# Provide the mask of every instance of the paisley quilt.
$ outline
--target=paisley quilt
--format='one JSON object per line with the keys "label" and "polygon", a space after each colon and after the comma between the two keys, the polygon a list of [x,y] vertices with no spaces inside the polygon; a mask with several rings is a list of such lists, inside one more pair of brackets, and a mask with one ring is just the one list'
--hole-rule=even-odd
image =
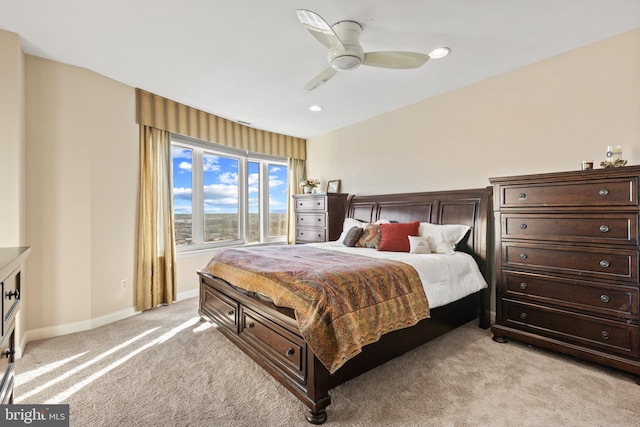
{"label": "paisley quilt", "polygon": [[414,325],[424,318],[429,317],[429,304],[418,274],[414,268],[406,263],[343,253],[301,245],[221,249],[202,270],[247,291],[260,293],[270,298],[277,305],[294,309],[300,332],[316,356],[332,374],[347,361],[362,351],[362,347],[377,341],[385,333]]}

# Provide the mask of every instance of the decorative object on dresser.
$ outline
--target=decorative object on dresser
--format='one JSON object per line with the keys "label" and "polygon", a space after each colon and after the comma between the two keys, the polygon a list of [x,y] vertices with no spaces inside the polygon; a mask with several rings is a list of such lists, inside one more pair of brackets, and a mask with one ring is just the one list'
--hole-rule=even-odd
{"label": "decorative object on dresser", "polygon": [[636,375],[636,380],[640,385],[639,310],[639,200],[640,166],[493,178],[496,233],[496,321],[492,328],[495,341],[504,342],[511,338],[619,369]]}
{"label": "decorative object on dresser", "polygon": [[306,179],[301,179],[299,183],[300,188],[303,188],[304,193],[308,194],[313,192],[313,190],[317,188],[320,183],[319,180],[311,178],[304,178]]}
{"label": "decorative object on dresser", "polygon": [[[477,272],[444,286],[449,290],[460,290],[478,274],[484,285],[437,304],[435,298],[429,297],[430,318],[424,318],[414,325],[384,333],[379,340],[367,345],[332,373],[318,358],[304,338],[292,309],[275,305],[268,295],[243,289],[249,284],[238,276],[229,282],[207,271],[216,271],[215,262],[198,272],[200,283],[199,314],[220,326],[216,329],[234,343],[308,407],[307,421],[319,425],[327,419],[326,409],[331,403],[329,390],[400,355],[479,317],[480,327],[489,328],[488,274],[490,270],[487,259],[487,248],[489,229],[488,219],[491,209],[491,187],[478,189],[368,196],[355,196],[349,199],[348,218],[372,225],[383,219],[391,218],[401,223],[413,222],[466,226],[468,231],[456,245],[456,255],[435,254],[422,256],[447,257],[437,262],[445,276],[459,268],[453,268],[444,260],[465,259],[464,264]],[[347,249],[340,241],[315,244],[340,248]],[[314,249],[313,245],[303,247],[290,245],[283,248],[306,250]],[[274,273],[281,278],[285,277],[284,269]],[[258,248],[248,248],[244,250],[255,252]],[[359,249],[364,251],[379,252],[374,249]],[[226,268],[230,272],[239,271],[233,268]]]}
{"label": "decorative object on dresser", "polygon": [[0,404],[13,404],[15,347],[16,342],[15,331],[15,319],[20,306],[21,292],[21,266],[31,250],[30,247],[7,247],[0,249],[0,289],[2,296],[2,318],[0,328],[1,333],[0,342]]}
{"label": "decorative object on dresser", "polygon": [[327,188],[326,192],[329,193],[339,193],[340,191],[341,184],[341,180],[337,179],[339,180],[329,180],[327,184]]}
{"label": "decorative object on dresser", "polygon": [[296,243],[324,242],[338,239],[342,231],[342,226],[347,210],[347,204],[348,194],[344,193],[330,193],[326,194],[301,194],[293,196],[294,200],[296,217]]}

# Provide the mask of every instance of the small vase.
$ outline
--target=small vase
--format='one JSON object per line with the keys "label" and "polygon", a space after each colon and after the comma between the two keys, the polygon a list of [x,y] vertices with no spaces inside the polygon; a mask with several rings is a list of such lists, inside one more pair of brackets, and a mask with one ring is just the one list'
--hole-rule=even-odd
{"label": "small vase", "polygon": [[312,191],[312,187],[310,186],[305,186],[304,189],[304,193],[306,194],[310,194]]}

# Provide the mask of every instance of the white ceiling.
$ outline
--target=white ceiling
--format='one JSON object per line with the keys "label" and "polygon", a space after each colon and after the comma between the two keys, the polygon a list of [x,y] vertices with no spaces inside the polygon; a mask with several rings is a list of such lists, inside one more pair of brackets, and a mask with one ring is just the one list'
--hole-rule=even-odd
{"label": "white ceiling", "polygon": [[[312,137],[544,59],[593,42],[640,27],[640,0],[271,0],[0,0],[0,28],[20,35],[25,53],[85,68],[122,82],[231,120],[249,122],[253,127],[304,138]],[[446,59],[429,61],[419,69],[393,70],[362,66],[355,70],[340,72],[324,85],[311,92],[303,90],[305,84],[327,67],[326,48],[307,32],[297,19],[295,9],[309,9],[319,14],[330,24],[342,20],[355,20],[364,26],[360,41],[365,51],[405,50],[427,53],[434,47],[449,46],[453,51]],[[315,114],[307,109],[313,103],[325,108]]]}

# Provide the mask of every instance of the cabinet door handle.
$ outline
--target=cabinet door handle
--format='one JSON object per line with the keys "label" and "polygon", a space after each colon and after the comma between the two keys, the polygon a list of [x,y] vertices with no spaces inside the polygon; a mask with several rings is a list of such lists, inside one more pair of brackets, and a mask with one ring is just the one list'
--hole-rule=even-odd
{"label": "cabinet door handle", "polygon": [[523,283],[520,283],[519,287],[521,287],[519,288],[523,290],[527,289],[528,285],[526,283],[522,282]]}
{"label": "cabinet door handle", "polygon": [[606,189],[600,189],[598,193],[601,196],[607,196],[609,193],[610,192]]}
{"label": "cabinet door handle", "polygon": [[600,226],[599,230],[603,233],[605,233],[609,232],[610,228],[608,225],[604,225]]}
{"label": "cabinet door handle", "polygon": [[527,259],[528,257],[529,256],[525,253],[520,253],[520,258],[523,259]]}
{"label": "cabinet door handle", "polygon": [[520,227],[521,229],[525,229],[527,228],[527,224],[523,223],[521,225],[520,223]]}
{"label": "cabinet door handle", "polygon": [[12,290],[5,292],[5,297],[9,300],[11,300],[13,296],[17,301],[20,297],[20,291],[16,289],[17,290]]}
{"label": "cabinet door handle", "polygon": [[519,196],[518,194],[519,199],[525,199],[526,197],[526,193],[519,193]]}
{"label": "cabinet door handle", "polygon": [[610,301],[610,297],[608,295],[604,294],[600,296],[600,298],[602,302],[607,303]]}
{"label": "cabinet door handle", "polygon": [[600,266],[604,268],[608,268],[610,266],[610,262],[606,260],[601,260],[599,264],[600,264]]}
{"label": "cabinet door handle", "polygon": [[606,331],[602,331],[601,334],[602,338],[606,340],[608,340],[610,338],[610,334]]}
{"label": "cabinet door handle", "polygon": [[8,348],[2,353],[5,358],[10,358],[15,354],[15,350],[11,348]]}

